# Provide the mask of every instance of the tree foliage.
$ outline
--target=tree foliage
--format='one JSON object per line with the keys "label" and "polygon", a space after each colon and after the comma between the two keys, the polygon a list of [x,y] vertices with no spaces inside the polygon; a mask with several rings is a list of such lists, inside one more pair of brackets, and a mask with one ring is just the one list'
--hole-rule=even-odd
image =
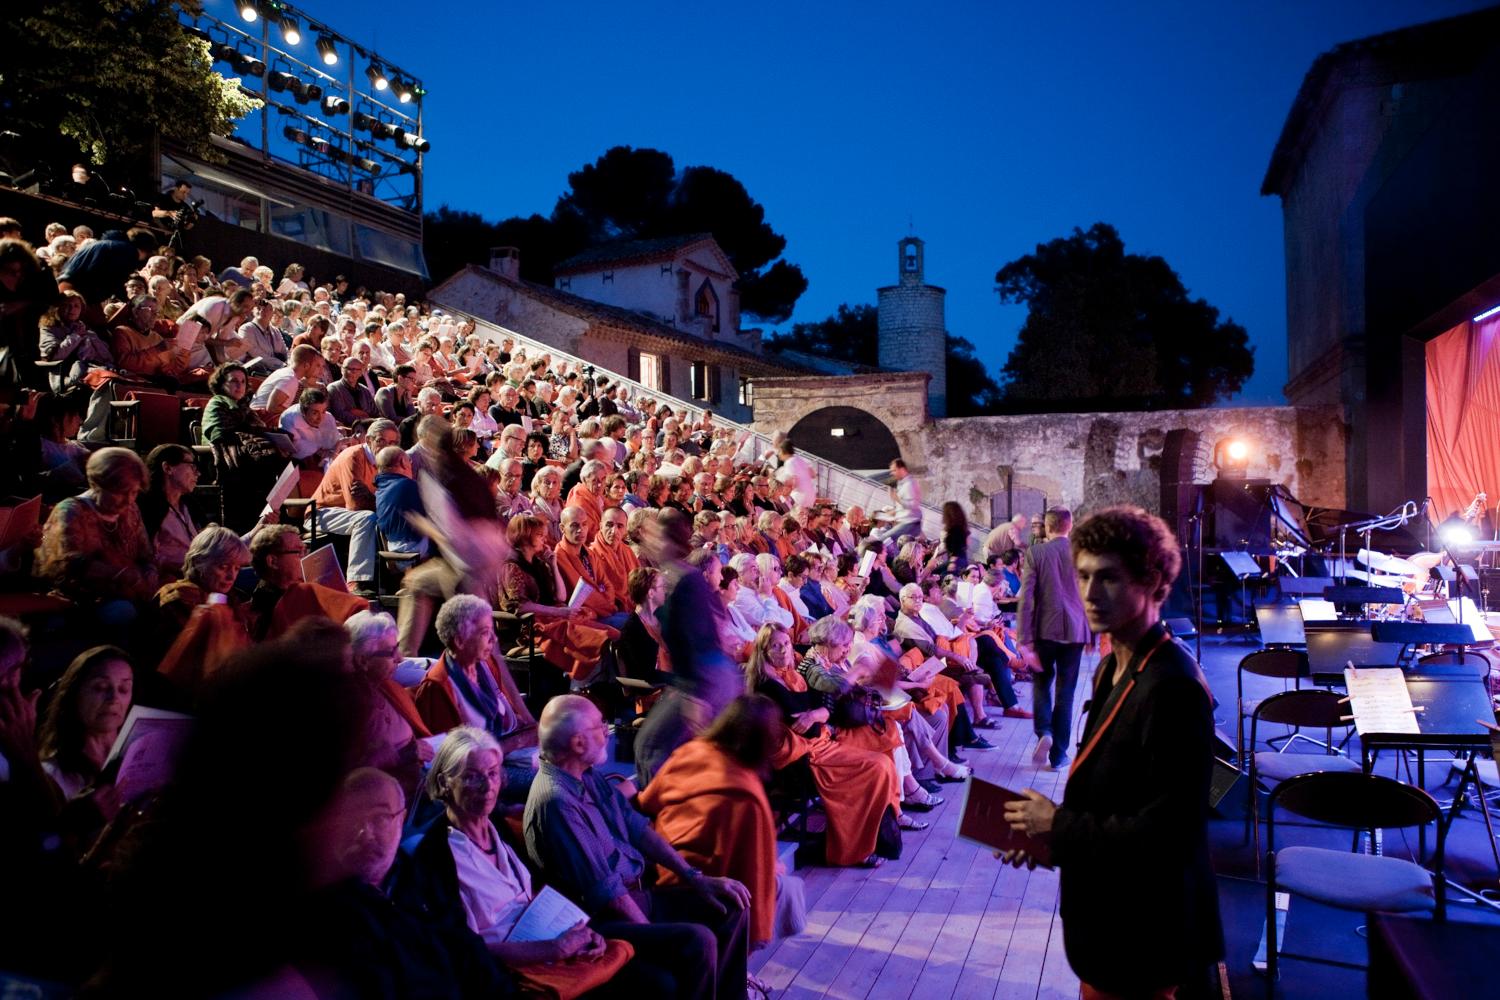
{"label": "tree foliage", "polygon": [[509,245],[520,248],[523,278],[549,284],[555,264],[587,248],[620,240],[648,239],[711,232],[738,272],[742,312],[769,322],[784,322],[808,284],[799,267],[780,258],[787,242],[765,220],[765,210],[732,175],[712,167],[694,166],[678,170],[671,156],[661,151],[620,146],[609,149],[595,161],[568,175],[568,189],[558,200],[549,216],[513,217],[497,223],[445,206],[427,216],[425,249],[432,273],[445,276],[467,263],[485,263],[492,246]]}
{"label": "tree foliage", "polygon": [[[789,332],[768,337],[765,343],[770,350],[791,350],[873,367],[879,365],[878,326],[878,309],[874,306],[841,304],[834,315],[820,321],[794,324]],[[1000,390],[969,340],[949,334],[946,341],[947,416],[970,416],[994,412],[1000,401]]]}
{"label": "tree foliage", "polygon": [[207,43],[186,31],[179,19],[180,11],[198,12],[197,0],[16,0],[0,6],[0,37],[5,37],[6,57],[0,65],[0,103],[8,126],[40,149],[48,136],[62,136],[96,164],[117,163],[151,152],[157,134],[175,140],[202,157],[215,158],[209,136],[229,134],[237,121],[260,106],[260,101],[240,89],[239,80],[225,78],[213,70]]}
{"label": "tree foliage", "polygon": [[1218,310],[1203,299],[1191,299],[1177,274],[1161,257],[1127,253],[1116,229],[1100,222],[1091,227],[1037,246],[1034,252],[1008,263],[997,272],[996,283],[1002,302],[1028,305],[1029,313],[1003,371],[1005,402],[1043,409],[1173,408],[1209,406],[1236,393],[1253,371],[1253,353],[1244,327],[1221,317]]}

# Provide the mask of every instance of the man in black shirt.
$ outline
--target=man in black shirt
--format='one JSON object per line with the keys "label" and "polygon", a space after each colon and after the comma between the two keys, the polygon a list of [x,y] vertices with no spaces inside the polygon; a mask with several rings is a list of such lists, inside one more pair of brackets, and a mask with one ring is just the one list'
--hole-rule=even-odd
{"label": "man in black shirt", "polygon": [[92,327],[103,327],[105,320],[101,304],[107,298],[121,295],[126,278],[139,270],[142,262],[157,252],[159,242],[156,236],[145,228],[133,228],[125,232],[111,230],[79,250],[70,258],[59,275],[57,283],[60,291],[76,291],[84,297],[89,306],[82,319]]}
{"label": "man in black shirt", "polygon": [[170,223],[175,218],[182,229],[191,228],[193,220],[186,215],[178,216],[185,209],[191,209],[189,198],[191,191],[191,184],[185,180],[181,180],[157,197],[152,210],[152,219]]}

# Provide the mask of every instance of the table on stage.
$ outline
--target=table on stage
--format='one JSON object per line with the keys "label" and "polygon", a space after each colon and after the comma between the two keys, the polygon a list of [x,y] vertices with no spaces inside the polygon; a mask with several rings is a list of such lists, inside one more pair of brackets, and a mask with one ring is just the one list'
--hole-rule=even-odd
{"label": "table on stage", "polygon": [[1367,996],[1372,1000],[1447,1000],[1493,996],[1500,991],[1493,957],[1500,952],[1500,925],[1447,920],[1440,923],[1429,918],[1375,912],[1368,922],[1369,967],[1367,974]]}

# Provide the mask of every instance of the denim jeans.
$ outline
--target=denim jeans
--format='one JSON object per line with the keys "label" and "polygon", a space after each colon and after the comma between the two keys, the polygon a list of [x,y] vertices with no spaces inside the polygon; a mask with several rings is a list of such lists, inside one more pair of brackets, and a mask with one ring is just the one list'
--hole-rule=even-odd
{"label": "denim jeans", "polygon": [[[1036,640],[1035,650],[1042,669],[1033,677],[1034,705],[1034,731],[1038,737],[1051,734],[1053,740],[1050,752],[1050,763],[1056,767],[1068,753],[1074,696],[1084,644],[1079,643],[1066,643],[1047,640]],[[1054,679],[1056,686],[1056,698],[1054,703],[1053,692]]]}

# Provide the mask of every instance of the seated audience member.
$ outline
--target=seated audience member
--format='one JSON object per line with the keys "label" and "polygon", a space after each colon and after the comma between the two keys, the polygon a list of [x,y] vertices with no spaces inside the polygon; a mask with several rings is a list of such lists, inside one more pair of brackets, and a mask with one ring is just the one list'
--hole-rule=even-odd
{"label": "seated audience member", "polygon": [[341,369],[342,377],[331,383],[328,388],[330,411],[340,426],[351,427],[358,421],[368,419],[377,415],[373,393],[363,380],[368,365],[358,357],[350,357],[344,361]]}
{"label": "seated audience member", "polygon": [[482,940],[459,921],[436,919],[419,890],[409,889],[404,870],[391,871],[399,852],[407,799],[398,780],[378,770],[366,766],[350,772],[341,783],[323,826],[325,864],[321,865],[323,885],[309,901],[302,923],[317,930],[314,952],[306,961],[315,978],[350,996],[380,1000],[421,997],[473,1000],[513,995],[517,985],[488,953]]}
{"label": "seated audience member", "polygon": [[[490,819],[506,781],[501,747],[487,731],[466,725],[448,732],[426,779],[427,795],[444,809],[423,836],[413,855],[413,882],[420,886],[426,908],[438,922],[455,921],[479,936],[492,956],[530,987],[575,996],[607,984],[612,996],[673,996],[678,986],[669,966],[645,968],[643,961],[631,961],[635,950],[622,940],[607,941],[582,921],[553,940],[521,942],[506,940],[533,896],[530,873]],[[629,989],[666,990],[666,994],[624,992]]]}
{"label": "seated audience member", "polygon": [[665,578],[655,568],[639,567],[630,571],[627,580],[627,594],[633,608],[621,627],[616,649],[621,675],[652,683],[666,683],[670,668],[655,614],[665,598]]}
{"label": "seated audience member", "polygon": [[412,397],[422,387],[411,365],[399,364],[394,369],[392,383],[379,389],[375,395],[376,408],[381,416],[399,425],[413,413]]}
{"label": "seated audience member", "polygon": [[407,449],[414,476],[419,478],[423,472],[435,473],[440,453],[444,443],[444,437],[450,433],[452,426],[439,414],[424,414],[418,419],[413,437],[413,442]]}
{"label": "seated audience member", "polygon": [[[774,939],[778,904],[776,822],[763,784],[770,774],[770,762],[782,745],[783,729],[779,709],[771,700],[751,694],[736,697],[701,737],[678,747],[639,796],[640,810],[653,819],[656,831],[692,866],[711,876],[728,877],[749,890],[749,945],[754,949]],[[669,887],[682,882],[678,870],[659,865],[657,885]]]}
{"label": "seated audience member", "polygon": [[804,620],[815,620],[836,613],[824,598],[818,582],[814,577],[812,570],[820,561],[815,557],[806,557],[794,552],[785,562],[785,574],[779,586],[792,602],[793,608]]}
{"label": "seated audience member", "polygon": [[[724,646],[731,651],[739,651],[738,658],[743,659],[750,644],[754,642],[760,629],[749,622],[737,604],[742,587],[738,573],[732,564],[721,569],[719,595],[725,611],[724,626]],[[784,628],[774,623],[768,623],[777,628]]]}
{"label": "seated audience member", "polygon": [[310,345],[304,344],[292,347],[286,364],[266,377],[254,394],[250,406],[256,410],[263,411],[270,420],[279,420],[282,413],[298,399],[303,388],[317,384],[324,373],[324,361],[318,350]]}
{"label": "seated audience member", "polygon": [[[936,606],[925,601],[920,585],[908,584],[898,592],[901,606],[893,627],[893,634],[907,648],[917,648],[926,656],[936,656],[963,673],[958,678],[968,700],[970,717],[975,728],[994,728],[984,707],[984,690],[992,686],[1007,717],[1030,718],[1030,714],[1019,708],[1007,652],[1001,648],[994,634],[964,628],[963,624],[972,624],[972,619],[966,616],[961,624],[949,621]],[[989,749],[977,744],[986,742],[977,738],[964,744],[973,749]]]}
{"label": "seated audience member", "polygon": [[362,445],[345,448],[334,457],[313,495],[314,500],[319,507],[335,507],[347,510],[376,510],[377,457],[381,450],[398,445],[399,435],[394,424],[390,420],[380,419],[371,423],[366,429]]}
{"label": "seated audience member", "polygon": [[[607,729],[598,708],[582,697],[564,694],[551,701],[543,712],[539,732],[541,763],[527,802],[524,825],[527,848],[549,883],[590,914],[593,928],[606,937],[627,940],[647,963],[678,969],[678,996],[745,997],[749,890],[734,879],[705,875],[679,854],[595,767],[606,759]],[[639,886],[648,861],[676,875],[682,884],[643,891]]]}
{"label": "seated audience member", "polygon": [[42,316],[40,328],[39,351],[41,360],[59,362],[59,367],[53,371],[49,380],[54,391],[78,383],[94,367],[112,367],[115,362],[108,345],[82,321],[87,304],[81,295],[71,291],[62,293],[58,303]]}
{"label": "seated audience member", "polygon": [[403,789],[415,794],[422,775],[422,766],[432,760],[432,750],[420,740],[431,736],[408,688],[401,684],[398,674],[413,669],[403,665],[397,646],[398,628],[392,615],[367,610],[354,613],[343,624],[349,640],[353,668],[373,689],[364,763],[388,773],[402,783]]}
{"label": "seated audience member", "polygon": [[443,415],[443,398],[441,392],[434,387],[428,386],[417,393],[414,409],[399,425],[402,446],[410,450],[417,441],[419,425],[424,418],[432,417],[447,423]]}
{"label": "seated audience member", "polygon": [[284,524],[270,524],[257,529],[250,543],[252,566],[257,578],[250,600],[252,637],[259,641],[268,638],[277,606],[292,586],[303,581],[302,560],[308,552],[296,526]]}
{"label": "seated audience member", "polygon": [[291,457],[305,468],[322,469],[331,459],[337,450],[341,437],[337,422],[328,416],[329,394],[322,387],[312,386],[301,390],[296,406],[290,407],[282,413],[279,421],[280,429],[291,437]]}
{"label": "seated audience member", "polygon": [[429,732],[443,733],[459,725],[479,726],[511,749],[511,785],[517,802],[523,800],[533,775],[532,754],[516,752],[534,746],[536,722],[528,710],[503,660],[494,649],[493,608],[481,597],[462,593],[447,600],[439,610],[434,624],[444,650],[414,690],[413,699]]}
{"label": "seated audience member", "polygon": [[819,694],[810,690],[798,670],[789,632],[770,623],[759,631],[745,669],[747,691],[764,696],[777,705],[787,730],[785,742],[771,762],[778,770],[805,759],[824,806],[827,822],[824,856],[828,865],[878,867],[884,860],[876,853],[882,819],[888,809],[899,824],[902,817],[901,786],[896,760],[899,741],[893,738],[886,751],[835,740],[829,711]]}
{"label": "seated audience member", "polygon": [[604,507],[603,496],[604,482],[609,473],[609,467],[604,461],[592,460],[585,463],[580,470],[579,481],[568,494],[565,509],[578,509],[584,518],[582,545],[591,542],[596,531]]}
{"label": "seated audience member", "polygon": [[[84,388],[80,387],[55,394],[49,393],[36,398],[35,423],[38,438],[36,460],[37,484],[45,501],[51,503],[81,492],[86,486],[85,466],[91,453],[78,439],[91,394]],[[23,439],[19,434],[17,440],[18,448]]]}
{"label": "seated audience member", "polygon": [[110,446],[93,453],[85,468],[89,489],[81,496],[65,499],[54,508],[45,525],[37,563],[37,573],[65,597],[92,610],[97,620],[106,625],[122,626],[136,620],[136,605],[148,601],[157,588],[155,557],[136,502],[147,481],[146,465],[132,450]]}
{"label": "seated audience member", "polygon": [[41,765],[64,799],[73,799],[89,793],[107,820],[121,804],[111,785],[95,786],[108,754],[128,714],[133,699],[134,673],[127,653],[116,646],[97,646],[77,655],[58,681],[38,731]]}
{"label": "seated audience member", "polygon": [[[735,601],[735,607],[748,625],[757,630],[768,621],[792,630],[796,619],[792,612],[783,608],[770,593],[774,589],[774,584],[768,586],[758,558],[750,553],[740,553],[732,558],[730,564],[738,574],[739,588]],[[775,557],[766,553],[760,553],[768,558],[767,566],[776,566]]]}
{"label": "seated audience member", "polygon": [[168,635],[175,635],[185,627],[194,609],[201,604],[215,599],[214,594],[235,607],[239,603],[232,593],[238,574],[250,564],[250,549],[232,530],[211,524],[197,533],[190,543],[181,566],[182,579],[164,585],[157,593],[158,615]]}
{"label": "seated audience member", "polygon": [[509,459],[524,459],[526,435],[519,426],[513,425],[500,428],[496,437],[497,445],[486,463],[490,469],[497,469],[502,461]]}
{"label": "seated audience member", "polygon": [[399,447],[393,445],[380,450],[376,457],[376,519],[385,545],[390,551],[415,553],[426,556],[430,540],[414,526],[408,515],[425,515],[420,489],[412,477],[410,459]]}
{"label": "seated audience member", "polygon": [[553,553],[546,545],[546,524],[535,515],[520,515],[511,519],[507,526],[507,536],[513,548],[513,555],[500,569],[499,608],[514,614],[534,614],[542,656],[574,681],[584,682],[592,678],[597,668],[604,643],[619,633],[592,620],[588,610],[569,607],[566,602],[567,592]]}
{"label": "seated audience member", "polygon": [[189,365],[188,354],[163,337],[157,329],[157,303],[147,295],[138,295],[116,318],[111,339],[111,352],[118,367],[129,373],[143,377],[163,377],[176,380],[184,375]]}
{"label": "seated audience member", "polygon": [[[239,355],[249,370],[258,375],[267,375],[284,366],[290,350],[278,326],[279,319],[276,301],[268,296],[256,303],[246,290],[238,290],[229,297],[226,305],[214,309],[212,298],[201,300],[188,314],[198,314],[203,321],[209,322],[216,311],[229,310],[231,315],[218,325],[222,328],[231,326],[240,315],[239,309],[249,310],[249,317],[237,327],[235,335],[240,343]],[[245,301],[236,301],[243,295]]]}
{"label": "seated audience member", "polygon": [[248,376],[242,365],[227,363],[218,367],[208,379],[208,386],[213,395],[205,408],[201,427],[203,439],[213,446],[226,519],[231,527],[244,530],[249,528],[264,505],[268,494],[286,464],[286,455],[263,435],[269,426],[260,413],[250,408],[248,392]]}
{"label": "seated audience member", "polygon": [[532,501],[523,491],[523,463],[513,458],[505,458],[498,464],[498,477],[496,495],[496,509],[501,520],[506,521],[519,514],[529,514],[534,512]]}
{"label": "seated audience member", "polygon": [[599,530],[587,549],[589,553],[595,572],[609,593],[616,595],[625,594],[629,572],[639,566],[639,561],[625,541],[628,518],[627,512],[617,506],[605,510],[601,517]]}
{"label": "seated audience member", "polygon": [[559,498],[561,493],[562,479],[562,471],[554,467],[549,466],[539,470],[534,477],[530,496],[531,514],[543,521],[548,545],[554,545],[561,540],[561,517],[562,505]]}
{"label": "seated audience member", "polygon": [[561,527],[563,538],[554,548],[553,554],[569,600],[580,584],[586,585],[592,592],[582,604],[590,616],[601,622],[616,628],[623,624],[630,605],[625,594],[612,592],[596,571],[587,544],[588,517],[581,508],[569,506],[563,510]]}
{"label": "seated audience member", "polygon": [[191,496],[199,478],[196,454],[190,449],[176,443],[156,446],[145,458],[151,483],[139,500],[143,522],[153,547],[160,576],[164,580],[172,580],[181,575],[184,556],[199,531],[199,525],[208,521],[197,508]]}

